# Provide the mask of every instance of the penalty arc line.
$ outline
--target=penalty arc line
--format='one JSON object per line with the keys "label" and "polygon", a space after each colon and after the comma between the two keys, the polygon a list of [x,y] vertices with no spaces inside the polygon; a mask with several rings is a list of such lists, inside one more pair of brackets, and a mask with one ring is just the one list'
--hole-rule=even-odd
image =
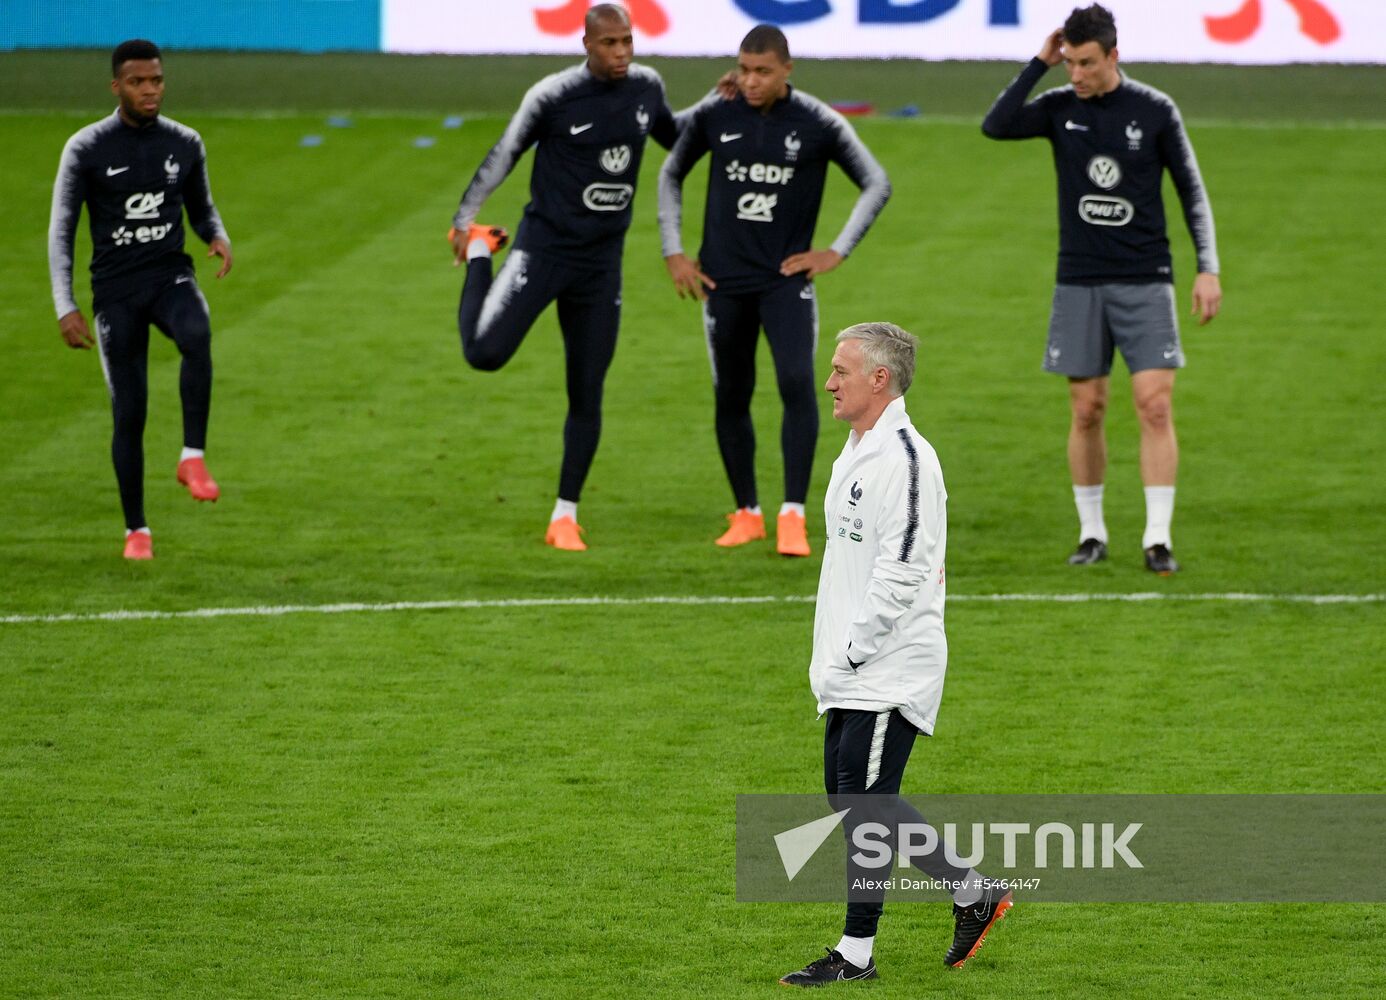
{"label": "penalty arc line", "polygon": [[[277,617],[298,614],[336,614],[562,607],[682,605],[697,606],[765,604],[813,604],[814,595],[775,596],[673,595],[667,596],[623,597],[611,596],[411,601],[376,603],[352,602],[312,605],[280,605],[200,608],[174,611],[152,610],[116,610],[104,612],[0,615],[0,625],[113,622],[240,617]],[[1096,603],[1191,602],[1274,603],[1329,605],[1381,603],[1386,594],[1288,594],[1228,593],[1172,594],[1157,592],[1128,593],[1013,593],[949,595],[947,603]]]}

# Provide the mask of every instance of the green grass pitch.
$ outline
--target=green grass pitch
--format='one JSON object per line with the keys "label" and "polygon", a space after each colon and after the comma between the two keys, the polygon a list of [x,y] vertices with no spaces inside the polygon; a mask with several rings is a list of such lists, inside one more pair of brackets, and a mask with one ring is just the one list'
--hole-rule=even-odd
{"label": "green grass pitch", "polygon": [[[326,615],[0,624],[0,997],[759,997],[840,933],[839,906],[734,902],[734,795],[818,790],[821,738],[806,680],[812,605],[523,607]],[[0,61],[4,239],[0,241],[0,514],[4,535],[0,616],[478,598],[811,595],[818,560],[784,562],[767,545],[725,552],[710,545],[731,502],[716,453],[706,355],[695,307],[675,299],[658,254],[651,147],[627,250],[622,338],[608,383],[605,436],[581,508],[592,550],[572,557],[540,543],[557,478],[563,405],[558,327],[546,314],[508,369],[488,376],[465,368],[453,322],[460,277],[442,239],[459,192],[527,82],[554,61],[183,56],[169,62],[168,114],[200,129],[209,147],[213,190],[236,245],[236,271],[222,283],[199,271],[212,307],[217,375],[208,462],[225,490],[216,506],[195,506],[172,480],[178,446],[175,349],[153,338],[146,498],[158,559],[127,566],[108,451],[109,413],[96,356],[62,347],[50,307],[44,243],[53,171],[65,137],[109,109],[100,54],[12,54]],[[1154,68],[1139,74],[1182,101],[1211,194],[1224,264],[1225,312],[1210,328],[1188,327],[1175,407],[1184,455],[1174,534],[1185,573],[1156,581],[1140,567],[1141,500],[1128,387],[1114,380],[1108,501],[1113,560],[1082,572],[1063,564],[1076,532],[1062,451],[1068,416],[1062,383],[1038,371],[1055,246],[1053,175],[1046,145],[988,143],[975,124],[1012,67],[804,63],[796,76],[813,93],[923,106],[923,121],[863,120],[858,128],[891,174],[897,195],[853,258],[820,282],[823,375],[835,330],[868,317],[899,321],[924,341],[910,412],[940,453],[949,489],[952,594],[1380,594],[1386,543],[1383,503],[1382,182],[1381,70]],[[1386,792],[1380,729],[1386,657],[1382,604],[1188,603],[955,603],[949,610],[951,670],[936,737],[915,750],[907,792]],[[940,965],[952,923],[940,904],[889,907],[878,938],[879,996],[1366,997],[1386,992],[1386,907],[1379,905],[1021,905],[961,974]],[[762,502],[779,503],[778,404],[765,351],[756,405]],[[526,164],[489,204],[483,220],[514,226],[526,196]],[[686,104],[721,65],[656,61]],[[825,406],[809,525],[843,436]],[[841,225],[854,192],[839,175],[829,186],[819,242]],[[1190,244],[1168,193],[1181,303],[1192,279]],[[690,242],[701,198],[699,175],[689,185]],[[354,127],[329,129],[324,116],[346,111]]]}

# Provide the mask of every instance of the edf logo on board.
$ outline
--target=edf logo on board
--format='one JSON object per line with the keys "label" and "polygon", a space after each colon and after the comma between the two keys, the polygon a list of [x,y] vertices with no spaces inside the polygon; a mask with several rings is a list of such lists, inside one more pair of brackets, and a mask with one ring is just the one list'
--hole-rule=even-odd
{"label": "edf logo on board", "polygon": [[[927,22],[948,13],[959,5],[963,0],[918,0],[903,3],[897,0],[857,0],[859,24],[894,24]],[[832,13],[833,7],[831,0],[733,0],[735,6],[756,20],[781,25],[800,24],[817,20]],[[1020,25],[1019,0],[989,0],[989,25]]]}

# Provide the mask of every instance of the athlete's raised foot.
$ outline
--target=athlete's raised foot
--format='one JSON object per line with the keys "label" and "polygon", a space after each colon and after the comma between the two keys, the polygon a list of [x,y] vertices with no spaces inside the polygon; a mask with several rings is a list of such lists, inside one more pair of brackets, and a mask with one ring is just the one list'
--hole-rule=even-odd
{"label": "athlete's raised foot", "polygon": [[978,901],[967,907],[954,905],[955,931],[953,941],[944,958],[945,965],[954,968],[961,968],[981,947],[990,931],[997,921],[1003,919],[1013,904],[1013,892],[999,885],[993,884],[987,887]]}
{"label": "athlete's raised foot", "polygon": [[[509,237],[507,230],[501,227],[473,223],[468,227],[467,238],[468,244],[479,239],[485,243],[491,253],[497,252],[507,244]],[[458,231],[454,228],[450,228],[447,237],[450,243],[455,240]]]}
{"label": "athlete's raised foot", "polygon": [[563,516],[550,522],[545,538],[546,544],[564,551],[585,551],[588,546],[581,540],[582,529],[571,516]]}
{"label": "athlete's raised foot", "polygon": [[1146,568],[1161,576],[1170,576],[1181,568],[1173,557],[1168,547],[1162,544],[1157,544],[1145,549],[1144,553]]}
{"label": "athlete's raised foot", "polygon": [[123,554],[124,559],[135,561],[153,560],[152,537],[148,531],[132,531],[126,537]]}
{"label": "athlete's raised foot", "polygon": [[1071,565],[1088,565],[1103,561],[1107,558],[1108,553],[1106,543],[1094,538],[1090,538],[1082,541],[1073,554],[1069,556],[1067,561]]}
{"label": "athlete's raised foot", "polygon": [[826,955],[808,964],[805,968],[785,975],[778,981],[781,985],[811,988],[824,986],[836,982],[877,979],[878,975],[874,959],[870,959],[864,968],[853,965],[834,949],[825,949]]}
{"label": "athlete's raised foot", "polygon": [[220,494],[218,483],[208,474],[203,457],[194,457],[180,461],[177,468],[177,481],[187,487],[192,498],[198,501],[216,502]]}

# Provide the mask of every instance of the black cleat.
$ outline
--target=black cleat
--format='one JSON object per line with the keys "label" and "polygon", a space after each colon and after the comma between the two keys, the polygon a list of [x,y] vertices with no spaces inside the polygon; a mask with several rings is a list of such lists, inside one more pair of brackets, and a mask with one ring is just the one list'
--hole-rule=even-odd
{"label": "black cleat", "polygon": [[944,958],[945,965],[958,969],[979,950],[992,926],[1004,917],[1013,904],[1012,891],[995,883],[984,890],[982,898],[969,907],[954,906],[955,932],[952,944]]}
{"label": "black cleat", "polygon": [[812,962],[803,969],[786,975],[779,980],[780,985],[807,987],[818,987],[841,981],[877,979],[878,975],[874,959],[869,960],[865,968],[858,967],[845,960],[837,950],[825,949],[827,955]]}
{"label": "black cleat", "polygon": [[1082,541],[1074,553],[1068,557],[1068,563],[1072,565],[1089,565],[1105,560],[1107,556],[1107,547],[1105,543],[1094,538],[1090,538]]}
{"label": "black cleat", "polygon": [[1162,576],[1168,576],[1178,571],[1180,567],[1173,557],[1168,547],[1162,544],[1158,544],[1144,550],[1146,568]]}

